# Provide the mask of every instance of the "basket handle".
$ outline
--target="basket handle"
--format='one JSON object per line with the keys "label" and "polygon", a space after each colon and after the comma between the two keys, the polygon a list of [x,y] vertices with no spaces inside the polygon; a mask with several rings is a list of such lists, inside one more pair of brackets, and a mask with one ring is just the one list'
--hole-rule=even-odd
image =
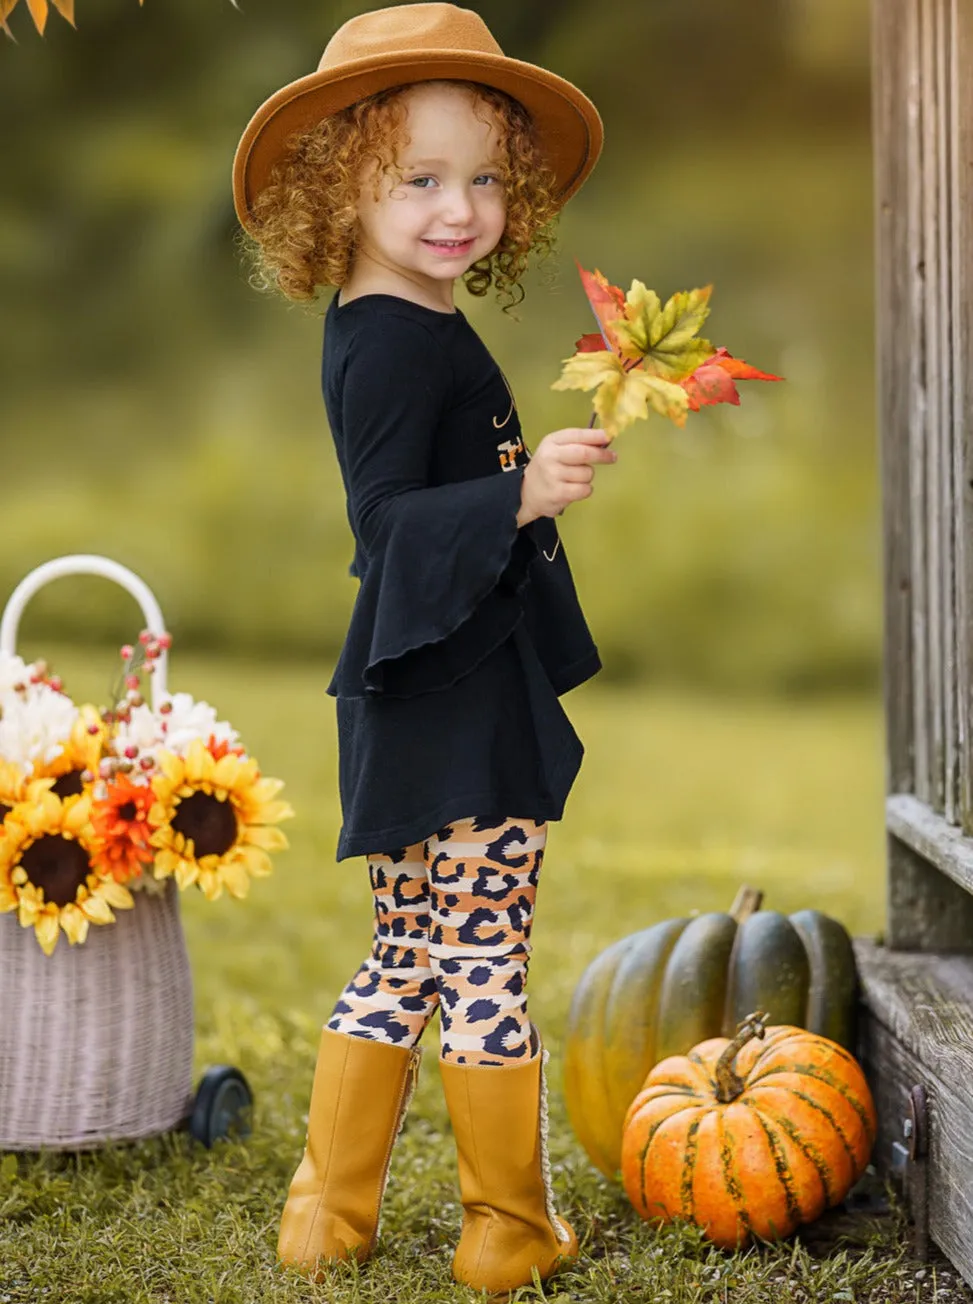
{"label": "basket handle", "polygon": [[[140,605],[147,629],[156,636],[165,633],[165,627],[160,607],[149,587],[134,572],[106,557],[89,554],[74,554],[53,559],[34,569],[23,579],[10,596],[0,620],[0,653],[14,654],[20,620],[27,603],[41,588],[54,579],[75,575],[97,575],[114,581],[129,592]],[[152,706],[156,710],[166,696],[167,674],[167,651],[163,649],[155,663],[156,668],[152,675]]]}

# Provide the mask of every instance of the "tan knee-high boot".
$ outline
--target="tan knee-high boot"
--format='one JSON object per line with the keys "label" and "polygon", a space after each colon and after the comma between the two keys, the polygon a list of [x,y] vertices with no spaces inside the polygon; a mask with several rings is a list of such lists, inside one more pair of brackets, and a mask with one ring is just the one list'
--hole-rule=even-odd
{"label": "tan knee-high boot", "polygon": [[543,1280],[556,1269],[559,1260],[577,1257],[578,1241],[572,1229],[554,1210],[546,1143],[547,1119],[546,1085],[543,1068],[548,1057],[533,1029],[537,1053],[527,1062],[501,1067],[470,1066],[439,1060],[447,1105],[456,1141],[464,1221],[453,1263],[453,1279],[494,1294],[510,1291],[531,1281],[534,1266]]}
{"label": "tan knee-high boot", "polygon": [[278,1260],[298,1266],[311,1275],[317,1260],[367,1259],[377,1239],[381,1207],[392,1149],[417,1080],[421,1051],[339,1033],[323,1028],[311,1096],[305,1153],[292,1181],[282,1217],[278,1246]]}

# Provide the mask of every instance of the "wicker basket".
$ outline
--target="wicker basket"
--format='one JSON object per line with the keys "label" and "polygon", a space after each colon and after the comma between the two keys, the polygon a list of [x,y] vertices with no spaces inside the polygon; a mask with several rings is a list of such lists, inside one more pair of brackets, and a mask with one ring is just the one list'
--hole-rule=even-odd
{"label": "wicker basket", "polygon": [[[132,1140],[167,1131],[187,1119],[193,1107],[192,1070],[194,1032],[192,979],[179,912],[177,887],[169,880],[162,895],[136,894],[135,909],[119,912],[113,925],[92,927],[83,946],[59,945],[51,956],[44,956],[30,929],[21,928],[15,914],[0,914],[0,1150],[89,1148],[114,1140]],[[0,622],[0,651],[13,654],[20,615],[29,598],[48,581],[65,575],[96,574],[115,580],[137,598],[149,629],[158,634],[165,629],[156,599],[136,575],[111,560],[95,556],[70,556],[51,561],[28,575],[11,596]],[[157,702],[166,691],[164,654],[153,677],[153,697]]]}

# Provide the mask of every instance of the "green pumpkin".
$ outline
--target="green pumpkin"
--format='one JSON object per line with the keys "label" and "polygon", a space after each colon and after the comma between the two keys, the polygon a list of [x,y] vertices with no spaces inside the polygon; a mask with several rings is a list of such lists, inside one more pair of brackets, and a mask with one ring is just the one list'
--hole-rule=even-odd
{"label": "green pumpkin", "polygon": [[854,1054],[857,977],[851,939],[841,924],[813,908],[789,916],[759,909],[762,894],[743,888],[732,911],[668,920],[620,939],[596,957],[580,978],[574,992],[566,1029],[564,1090],[572,1128],[594,1164],[609,1178],[618,1175],[624,1115],[652,1067],[667,1056],[681,1055],[706,1038],[731,1035],[753,1009],[768,1010],[773,1024],[792,1024],[836,1041]]}

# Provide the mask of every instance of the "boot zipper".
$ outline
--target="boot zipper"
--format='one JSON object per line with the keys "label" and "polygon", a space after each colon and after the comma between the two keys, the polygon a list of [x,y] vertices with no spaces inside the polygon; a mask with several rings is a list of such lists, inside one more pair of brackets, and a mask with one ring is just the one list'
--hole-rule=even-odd
{"label": "boot zipper", "polygon": [[410,1059],[399,1095],[397,1110],[397,1120],[390,1136],[382,1170],[382,1177],[379,1195],[379,1207],[375,1233],[369,1247],[373,1249],[380,1233],[381,1215],[381,1207],[387,1185],[392,1152],[396,1141],[402,1129],[407,1108],[418,1083],[419,1071],[422,1049],[417,1047],[410,1050]]}
{"label": "boot zipper", "polygon": [[403,1108],[407,1105],[418,1084],[420,1062],[422,1053],[421,1049],[415,1048],[411,1051],[409,1067],[407,1073],[407,1095],[403,1104]]}

